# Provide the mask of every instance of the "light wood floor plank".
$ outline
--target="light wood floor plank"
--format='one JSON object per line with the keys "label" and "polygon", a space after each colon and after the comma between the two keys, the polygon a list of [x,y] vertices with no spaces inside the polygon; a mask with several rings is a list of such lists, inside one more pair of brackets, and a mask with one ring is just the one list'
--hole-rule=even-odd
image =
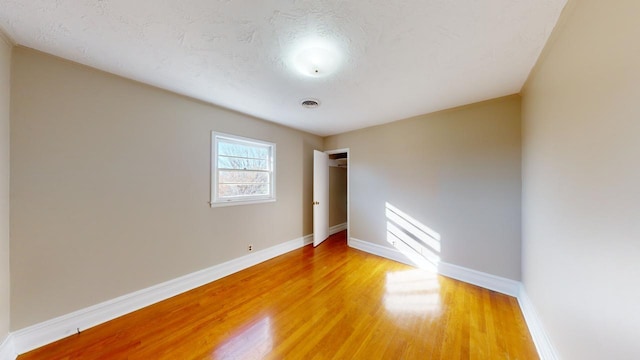
{"label": "light wood floor plank", "polygon": [[517,302],[514,298],[384,259],[349,248],[343,232],[333,236],[317,248],[305,247],[180,295],[132,313],[20,356],[19,360],[45,359],[376,359],[538,359],[536,352]]}

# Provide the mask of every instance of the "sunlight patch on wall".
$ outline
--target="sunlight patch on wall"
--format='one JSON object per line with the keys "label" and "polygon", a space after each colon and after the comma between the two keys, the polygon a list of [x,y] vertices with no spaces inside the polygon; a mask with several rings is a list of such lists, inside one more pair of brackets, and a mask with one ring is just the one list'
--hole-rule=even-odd
{"label": "sunlight patch on wall", "polygon": [[385,211],[387,222],[387,241],[408,258],[419,268],[436,272],[440,261],[441,241],[440,234],[409,215],[391,204],[387,202],[385,206]]}

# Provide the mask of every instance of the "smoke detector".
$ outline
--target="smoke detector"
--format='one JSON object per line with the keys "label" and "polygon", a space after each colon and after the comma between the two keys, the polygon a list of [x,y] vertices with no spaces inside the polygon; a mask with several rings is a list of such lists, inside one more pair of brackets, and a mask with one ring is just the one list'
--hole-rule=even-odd
{"label": "smoke detector", "polygon": [[305,99],[301,101],[301,105],[305,108],[317,108],[320,104],[319,100],[315,99]]}

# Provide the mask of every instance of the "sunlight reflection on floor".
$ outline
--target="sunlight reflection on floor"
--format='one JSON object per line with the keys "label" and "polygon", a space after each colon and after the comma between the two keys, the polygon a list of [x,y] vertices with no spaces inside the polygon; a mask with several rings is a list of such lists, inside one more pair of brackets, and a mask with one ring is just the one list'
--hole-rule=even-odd
{"label": "sunlight reflection on floor", "polygon": [[245,359],[261,359],[266,357],[273,349],[273,342],[271,330],[271,321],[269,317],[265,317],[256,323],[234,335],[221,346],[216,349],[212,357],[214,359],[236,360]]}
{"label": "sunlight reflection on floor", "polygon": [[399,315],[405,314],[412,315],[428,315],[440,311],[440,285],[436,274],[431,272],[419,269],[403,271],[388,273],[386,279],[384,301],[385,308],[390,312]]}

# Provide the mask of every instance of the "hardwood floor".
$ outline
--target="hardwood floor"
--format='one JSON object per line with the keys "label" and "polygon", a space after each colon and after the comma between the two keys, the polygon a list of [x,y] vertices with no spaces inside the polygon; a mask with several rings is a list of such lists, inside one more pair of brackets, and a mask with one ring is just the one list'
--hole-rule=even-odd
{"label": "hardwood floor", "polygon": [[351,249],[346,244],[345,231],[333,236],[317,248],[307,246],[209,284],[106,323],[20,356],[19,360],[42,359],[383,359],[538,359],[537,354],[517,302],[514,298]]}

